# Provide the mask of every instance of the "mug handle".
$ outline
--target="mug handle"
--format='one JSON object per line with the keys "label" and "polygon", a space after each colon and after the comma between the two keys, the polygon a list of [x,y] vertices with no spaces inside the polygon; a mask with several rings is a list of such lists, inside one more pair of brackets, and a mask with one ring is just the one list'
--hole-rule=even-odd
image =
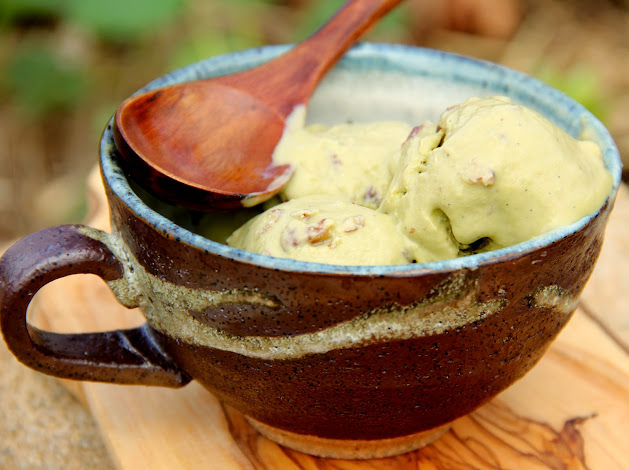
{"label": "mug handle", "polygon": [[83,233],[83,230],[97,231],[82,225],[61,225],[33,233],[11,246],[0,259],[0,326],[6,343],[13,354],[24,364],[40,372],[62,378],[102,382],[180,387],[188,383],[191,378],[177,366],[157,344],[148,323],[136,328],[95,333],[71,334],[60,334],[42,330],[29,324],[26,316],[28,307],[34,295],[45,285],[54,280],[74,274],[95,274],[107,282],[123,278],[124,265],[104,243]]}

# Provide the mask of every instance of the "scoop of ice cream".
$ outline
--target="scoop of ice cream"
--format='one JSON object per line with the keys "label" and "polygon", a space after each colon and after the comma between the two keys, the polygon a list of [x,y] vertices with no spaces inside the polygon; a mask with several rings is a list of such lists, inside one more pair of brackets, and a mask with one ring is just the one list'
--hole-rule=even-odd
{"label": "scoop of ice cream", "polygon": [[381,122],[364,124],[343,124],[332,127],[316,125],[294,129],[284,135],[274,152],[273,159],[277,164],[292,163],[295,167],[295,173],[281,194],[283,201],[315,194],[330,194],[374,209],[379,206],[393,176],[390,166],[399,153],[400,146],[411,130],[411,126],[401,122]]}
{"label": "scoop of ice cream", "polygon": [[551,230],[574,222],[598,209],[605,200],[612,186],[612,178],[604,166],[599,147],[593,142],[577,140],[532,110],[513,103],[505,97],[473,98],[445,112],[431,133],[418,134],[405,142],[397,172],[379,210],[399,220],[401,229],[438,258],[444,259],[454,256],[453,242],[464,250],[485,243],[487,248],[505,247],[524,241]]}
{"label": "scoop of ice cream", "polygon": [[406,238],[399,230],[393,217],[375,210],[327,195],[317,195],[298,198],[278,205],[255,217],[237,230],[228,238],[227,243],[232,246],[254,252],[279,257],[330,264],[351,265],[375,265],[411,263],[414,259],[415,244]]}
{"label": "scoop of ice cream", "polygon": [[414,128],[402,123],[346,124],[328,128],[322,126],[294,127],[283,136],[273,158],[279,163],[292,163],[296,168],[293,178],[282,195],[288,201],[262,213],[234,232],[227,242],[232,246],[273,256],[325,263],[351,265],[369,265],[435,261],[512,245],[576,221],[598,209],[604,202],[612,186],[612,177],[605,168],[599,147],[593,142],[577,140],[535,112],[501,97],[471,99],[443,113],[438,123],[426,122]]}

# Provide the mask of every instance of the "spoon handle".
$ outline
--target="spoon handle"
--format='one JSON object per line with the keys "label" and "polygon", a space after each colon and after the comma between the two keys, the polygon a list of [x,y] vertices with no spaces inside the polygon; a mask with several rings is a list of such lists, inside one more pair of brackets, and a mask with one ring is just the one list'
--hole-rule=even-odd
{"label": "spoon handle", "polygon": [[262,65],[231,77],[231,83],[239,82],[247,87],[258,97],[274,107],[286,117],[298,104],[306,104],[313,91],[326,73],[356,41],[364,33],[402,0],[348,0],[334,16],[311,36],[286,53]]}

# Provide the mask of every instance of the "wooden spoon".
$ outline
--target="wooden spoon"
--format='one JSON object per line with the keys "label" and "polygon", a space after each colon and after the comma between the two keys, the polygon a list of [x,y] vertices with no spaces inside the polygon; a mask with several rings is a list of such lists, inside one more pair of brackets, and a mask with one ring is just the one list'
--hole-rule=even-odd
{"label": "wooden spoon", "polygon": [[287,183],[294,169],[289,165],[274,165],[271,156],[285,128],[285,121],[297,106],[305,104],[324,75],[362,34],[402,0],[350,0],[315,34],[283,55],[260,66],[233,74],[170,86],[133,96],[122,103],[115,116],[114,138],[121,157],[120,164],[137,182],[162,200],[200,211],[222,210],[254,205],[273,196]]}

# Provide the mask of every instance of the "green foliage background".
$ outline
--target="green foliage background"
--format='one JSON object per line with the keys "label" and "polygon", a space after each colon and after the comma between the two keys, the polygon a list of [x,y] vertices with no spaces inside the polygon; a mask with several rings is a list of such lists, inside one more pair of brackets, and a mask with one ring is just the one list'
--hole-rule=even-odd
{"label": "green foliage background", "polygon": [[[0,56],[3,73],[0,82],[1,92],[29,116],[40,117],[55,111],[68,110],[82,104],[88,94],[96,95],[108,87],[105,82],[112,78],[103,71],[103,62],[115,62],[121,77],[135,69],[129,60],[139,60],[155,76],[173,68],[211,56],[270,43],[299,41],[314,31],[343,3],[339,0],[311,1],[302,8],[292,8],[284,2],[264,0],[0,0],[0,38],[9,45]],[[403,6],[386,18],[374,33],[384,39],[399,40],[405,30]],[[89,54],[79,59],[67,54],[58,44],[58,35],[69,33],[74,41],[88,45]],[[136,88],[145,84],[130,77],[127,81]]]}
{"label": "green foliage background", "polygon": [[[342,5],[343,0],[323,0],[307,2],[294,2],[277,0],[0,0],[0,40],[7,45],[0,55],[0,65],[3,71],[0,81],[0,93],[15,104],[27,115],[33,117],[44,116],[58,110],[69,110],[84,103],[87,95],[95,96],[102,92],[104,99],[123,99],[124,96],[108,97],[104,92],[112,78],[103,67],[103,63],[115,64],[121,77],[127,77],[130,88],[123,90],[127,93],[145,84],[132,78],[135,73],[132,60],[140,61],[151,74],[146,76],[147,80],[166,71],[210,56],[270,43],[300,41],[313,32]],[[605,105],[596,74],[585,68],[577,68],[564,74],[543,63],[537,76],[582,102],[600,117],[605,118]],[[409,28],[408,13],[404,4],[387,16],[370,35],[378,40],[405,42]],[[54,44],[59,31],[70,31],[74,41],[88,43],[89,58],[76,59]]]}

